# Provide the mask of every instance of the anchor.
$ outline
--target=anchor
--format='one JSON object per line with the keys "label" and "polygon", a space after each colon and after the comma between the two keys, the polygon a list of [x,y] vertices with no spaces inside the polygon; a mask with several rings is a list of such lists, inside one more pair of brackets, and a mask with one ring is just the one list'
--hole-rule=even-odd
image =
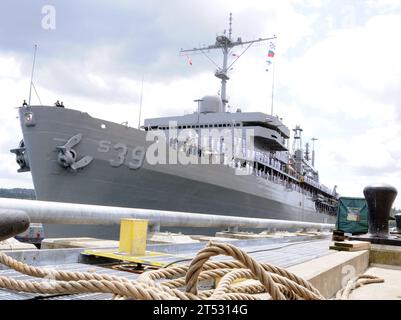
{"label": "anchor", "polygon": [[11,149],[10,152],[15,154],[16,156],[16,161],[17,163],[20,167],[17,172],[29,172],[30,170],[28,154],[27,154],[24,142],[24,140],[21,140],[19,144],[19,147],[14,149]]}
{"label": "anchor", "polygon": [[70,168],[75,171],[79,169],[83,168],[90,164],[94,157],[89,156],[85,156],[77,161],[77,152],[72,148],[81,142],[83,134],[79,133],[68,140],[65,145],[55,147],[59,151],[58,156],[58,162],[61,167],[66,168]]}

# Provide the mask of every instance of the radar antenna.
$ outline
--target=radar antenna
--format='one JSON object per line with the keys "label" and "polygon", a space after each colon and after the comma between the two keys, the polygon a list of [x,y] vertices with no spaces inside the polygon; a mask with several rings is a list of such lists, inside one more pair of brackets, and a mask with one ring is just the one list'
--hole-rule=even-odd
{"label": "radar antenna", "polygon": [[[218,67],[214,75],[221,80],[221,89],[220,94],[223,105],[223,112],[225,112],[227,102],[228,103],[226,90],[227,82],[229,79],[228,72],[234,64],[253,44],[271,40],[276,39],[276,36],[271,37],[267,38],[261,38],[253,40],[247,41],[243,41],[239,36],[237,40],[232,40],[232,13],[230,13],[229,22],[229,33],[228,38],[225,34],[216,36],[216,43],[212,45],[199,47],[200,48],[186,49],[187,50],[181,49],[180,52],[181,55],[196,54],[202,53]],[[214,49],[222,49],[223,57],[223,61],[222,66],[218,66],[206,53]],[[235,60],[228,66],[228,58],[231,51],[234,47],[243,46],[247,45],[245,49],[240,54],[235,56]]]}

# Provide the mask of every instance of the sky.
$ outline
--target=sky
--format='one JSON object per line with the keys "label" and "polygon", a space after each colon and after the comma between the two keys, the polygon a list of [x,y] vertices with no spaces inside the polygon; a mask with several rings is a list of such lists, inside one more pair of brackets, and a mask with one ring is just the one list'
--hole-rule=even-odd
{"label": "sky", "polygon": [[[401,191],[401,44],[399,37],[401,26],[401,0],[283,0],[279,1],[251,0],[185,0],[117,1],[91,0],[76,1],[2,0],[0,7],[0,187],[33,187],[30,173],[18,173],[14,156],[8,150],[17,146],[22,137],[16,109],[28,96],[34,44],[38,45],[34,83],[42,103],[52,105],[57,100],[63,101],[66,107],[87,112],[92,116],[120,123],[127,121],[132,127],[138,124],[141,83],[144,78],[142,119],[153,117],[182,115],[193,112],[197,107],[193,100],[219,92],[219,80],[213,76],[215,67],[203,54],[192,56],[192,67],[178,50],[214,44],[216,35],[228,30],[228,14],[233,13],[233,36],[246,40],[277,35],[274,63],[274,115],[278,115],[290,129],[301,124],[304,144],[315,136],[316,164],[322,183],[331,188],[336,185],[341,196],[361,197],[365,186],[374,183],[389,183]],[[268,44],[252,46],[231,70],[228,91],[230,110],[255,111],[270,113],[271,107],[273,71],[266,72]],[[210,57],[220,64],[221,54],[210,51]],[[39,104],[38,98],[33,93],[32,104]],[[401,208],[401,195],[394,204]]]}

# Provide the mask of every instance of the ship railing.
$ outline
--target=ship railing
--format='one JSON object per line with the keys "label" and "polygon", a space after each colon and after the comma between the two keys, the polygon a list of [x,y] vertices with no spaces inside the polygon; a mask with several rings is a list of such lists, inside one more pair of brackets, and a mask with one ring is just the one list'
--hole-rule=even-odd
{"label": "ship railing", "polygon": [[329,195],[334,196],[334,192],[324,185],[319,183],[308,177],[305,177],[305,182],[321,191]]}
{"label": "ship railing", "polygon": [[[264,153],[258,151],[254,151],[243,149],[243,154],[246,155],[245,159],[233,158],[230,159],[222,154],[224,158],[223,162],[226,165],[233,168],[244,168],[247,172],[259,177],[262,177],[272,182],[286,186],[287,189],[302,192],[312,197],[314,195],[310,192],[305,190],[294,182],[284,179],[279,176],[282,173],[293,179],[297,180],[297,178],[288,173],[279,171],[281,171],[281,165],[279,160]],[[203,148],[198,148],[197,144],[193,144],[186,142],[179,141],[176,139],[171,138],[169,144],[173,149],[182,151],[189,155],[191,154],[200,156],[209,152]],[[261,170],[257,170],[246,161],[246,159],[251,159],[253,158],[263,165],[267,166],[277,171],[276,175],[271,175]],[[332,196],[332,192],[326,187],[307,177],[304,179],[308,184]],[[245,160],[245,168],[243,166],[243,160]]]}
{"label": "ship railing", "polygon": [[129,208],[108,207],[91,205],[36,201],[38,200],[22,200],[1,198],[0,201],[0,207],[3,209],[21,211],[26,213],[32,223],[59,224],[101,225],[106,226],[106,225],[115,227],[119,225],[122,219],[146,219],[152,228],[163,227],[225,228],[230,227],[249,229],[256,229],[277,228],[284,230],[303,228],[323,230],[330,230],[336,227],[332,224],[328,224],[294,221],[270,219],[263,219],[244,217],[186,212],[175,212],[171,211]]}

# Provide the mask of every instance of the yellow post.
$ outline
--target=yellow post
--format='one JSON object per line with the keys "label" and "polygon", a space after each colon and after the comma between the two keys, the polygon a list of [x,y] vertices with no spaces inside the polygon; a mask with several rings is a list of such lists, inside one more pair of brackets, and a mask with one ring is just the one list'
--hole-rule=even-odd
{"label": "yellow post", "polygon": [[145,255],[146,249],[147,232],[148,224],[148,220],[134,219],[122,219],[120,229],[119,252],[132,256],[139,255]]}

